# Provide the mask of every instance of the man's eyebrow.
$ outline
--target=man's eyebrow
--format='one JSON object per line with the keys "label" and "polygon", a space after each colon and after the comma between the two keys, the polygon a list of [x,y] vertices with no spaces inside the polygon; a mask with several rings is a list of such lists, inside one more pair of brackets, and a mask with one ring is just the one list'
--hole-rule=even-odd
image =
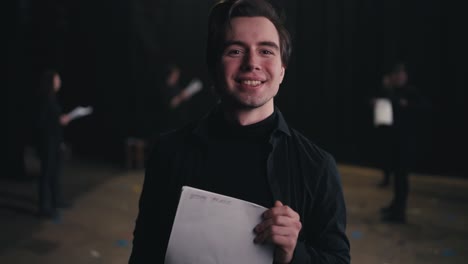
{"label": "man's eyebrow", "polygon": [[279,50],[279,46],[274,42],[268,41],[263,41],[259,43],[259,46],[266,46]]}
{"label": "man's eyebrow", "polygon": [[[279,50],[279,46],[274,42],[270,41],[262,41],[258,43],[258,46],[266,46],[271,47],[275,49]],[[247,46],[246,45],[245,43],[240,41],[233,40],[231,41],[226,41],[224,45],[226,47],[233,45],[243,46]]]}
{"label": "man's eyebrow", "polygon": [[240,41],[230,40],[232,41],[227,41],[224,43],[224,47],[233,46],[231,45],[245,46],[245,43],[244,43]]}

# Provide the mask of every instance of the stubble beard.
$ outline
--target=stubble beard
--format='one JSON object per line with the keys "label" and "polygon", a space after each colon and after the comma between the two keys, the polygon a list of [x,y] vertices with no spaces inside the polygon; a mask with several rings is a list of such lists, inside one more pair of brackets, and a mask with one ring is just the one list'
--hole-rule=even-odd
{"label": "stubble beard", "polygon": [[221,99],[222,101],[223,102],[236,109],[243,110],[251,110],[259,108],[263,106],[269,102],[274,98],[274,94],[273,96],[259,97],[255,95],[249,94],[237,94],[233,93],[225,92]]}

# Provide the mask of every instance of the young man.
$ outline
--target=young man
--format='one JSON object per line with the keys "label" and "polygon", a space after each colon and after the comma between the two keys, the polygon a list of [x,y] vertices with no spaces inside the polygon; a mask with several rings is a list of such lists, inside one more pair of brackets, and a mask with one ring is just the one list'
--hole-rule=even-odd
{"label": "young man", "polygon": [[400,62],[394,65],[390,74],[392,89],[387,92],[386,96],[391,102],[393,113],[393,124],[387,127],[386,136],[384,144],[384,151],[387,158],[385,166],[386,171],[394,174],[393,199],[389,205],[381,209],[381,218],[383,222],[402,223],[406,223],[406,210],[409,192],[409,174],[413,157],[415,156],[415,142],[417,138],[418,125],[423,113],[429,109],[429,103],[419,92],[414,86],[409,85],[408,80],[408,73],[405,64]]}
{"label": "young man", "polygon": [[333,158],[296,131],[288,126],[279,110],[274,105],[274,100],[284,76],[291,50],[289,35],[271,5],[263,0],[253,1],[229,0],[216,4],[211,11],[208,30],[207,61],[214,80],[215,89],[221,100],[211,113],[197,123],[172,133],[162,136],[156,144],[148,163],[143,190],[140,200],[140,209],[134,233],[133,251],[129,263],[163,263],[182,185],[186,185],[230,196],[262,205],[270,209],[263,214],[264,220],[253,228],[257,234],[256,240],[245,243],[273,243],[275,247],[274,263],[350,263],[349,243],[345,233],[346,213],[343,195],[338,173]]}

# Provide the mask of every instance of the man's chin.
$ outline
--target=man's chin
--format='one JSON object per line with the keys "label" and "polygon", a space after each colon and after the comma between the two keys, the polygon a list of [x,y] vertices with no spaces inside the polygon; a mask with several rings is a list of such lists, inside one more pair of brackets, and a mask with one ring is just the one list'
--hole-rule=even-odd
{"label": "man's chin", "polygon": [[241,110],[252,110],[260,108],[266,105],[266,104],[272,99],[268,100],[256,98],[228,98],[230,99],[224,98],[228,100],[223,100],[223,102],[227,103],[230,107]]}

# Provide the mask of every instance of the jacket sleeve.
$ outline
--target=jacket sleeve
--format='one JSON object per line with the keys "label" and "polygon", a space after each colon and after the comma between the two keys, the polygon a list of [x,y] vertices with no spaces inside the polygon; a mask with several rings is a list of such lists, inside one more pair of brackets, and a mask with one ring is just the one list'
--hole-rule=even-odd
{"label": "jacket sleeve", "polygon": [[156,143],[148,160],[143,187],[139,202],[139,212],[137,217],[135,226],[132,252],[128,264],[157,263],[164,263],[165,254],[170,234],[178,200],[178,192],[174,179],[170,176],[168,153],[163,153],[157,143]]}
{"label": "jacket sleeve", "polygon": [[346,226],[346,211],[340,178],[335,161],[330,155],[326,155],[323,166],[319,175],[317,185],[315,189],[316,193],[314,202],[309,209],[309,213],[306,219],[307,223],[303,223],[304,238],[297,242],[292,263],[296,264],[311,263],[317,264],[334,263],[339,263],[341,264],[350,263],[350,247],[348,239],[345,232]]}

